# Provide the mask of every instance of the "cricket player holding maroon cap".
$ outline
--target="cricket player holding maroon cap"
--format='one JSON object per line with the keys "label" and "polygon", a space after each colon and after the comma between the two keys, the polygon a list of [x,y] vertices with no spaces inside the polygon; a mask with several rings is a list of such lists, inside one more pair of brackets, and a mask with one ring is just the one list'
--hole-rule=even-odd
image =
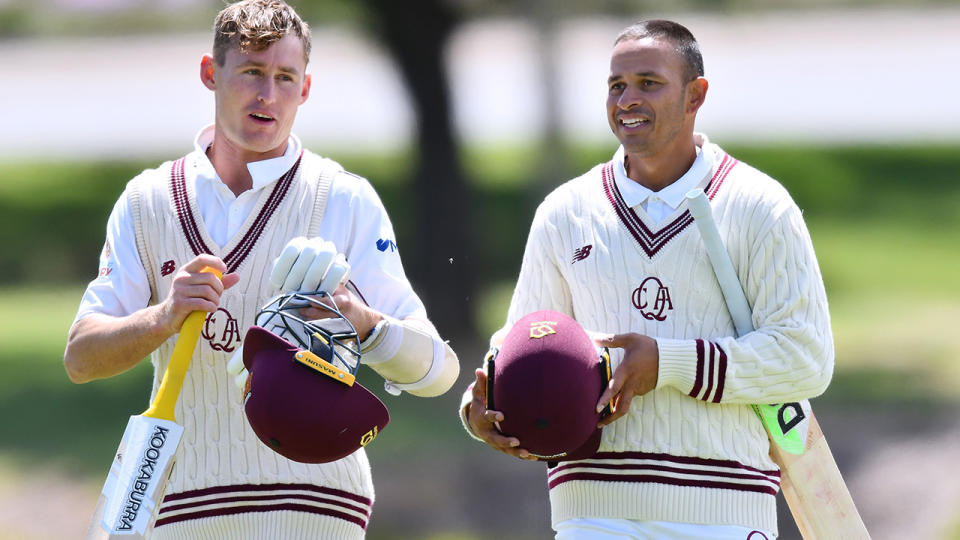
{"label": "cricket player holding maroon cap", "polygon": [[[184,430],[151,538],[278,538],[363,539],[375,497],[368,460],[362,448],[330,463],[302,463],[288,459],[258,438],[245,416],[242,391],[233,381],[245,377],[243,361],[228,372],[228,361],[242,351],[245,334],[268,299],[287,292],[326,293],[355,328],[363,361],[384,378],[389,391],[429,397],[444,393],[457,378],[458,357],[438,335],[404,273],[390,220],[371,183],[305,148],[291,130],[297,110],[308,97],[312,79],[306,71],[311,43],[309,29],[291,7],[279,0],[247,0],[226,6],[215,19],[213,55],[204,55],[199,66],[200,80],[215,95],[215,123],[199,131],[190,154],[143,172],[130,181],[111,213],[98,277],[88,285],[69,336],[64,361],[70,379],[78,383],[119,375],[150,354],[155,367],[155,394],[184,319],[194,311],[206,312],[198,343],[176,404],[176,420]],[[308,308],[300,313],[306,320],[327,317],[322,309]],[[203,269],[222,273],[222,281]],[[255,388],[259,400],[266,392]]]}
{"label": "cricket player holding maroon cap", "polygon": [[[596,344],[610,348],[614,376],[596,406],[614,399],[614,414],[601,420],[602,436],[597,452],[584,459],[561,461],[546,472],[556,539],[684,538],[755,540],[777,536],[776,499],[782,475],[771,457],[768,437],[751,404],[797,402],[823,393],[832,378],[834,354],[830,320],[822,278],[802,213],[779,182],[733,157],[693,127],[709,90],[697,41],[685,27],[670,21],[651,20],[628,27],[615,39],[608,80],[607,113],[610,127],[621,143],[611,160],[560,186],[545,198],[534,217],[504,329],[490,339],[493,347],[520,317],[537,310],[553,310],[572,315],[586,330],[600,335]],[[694,188],[705,192],[751,307],[755,331],[738,336],[684,196]],[[477,369],[476,381],[464,395],[460,414],[470,435],[511,456],[532,458],[519,439],[502,435],[495,426],[506,414],[485,407],[486,373]]]}

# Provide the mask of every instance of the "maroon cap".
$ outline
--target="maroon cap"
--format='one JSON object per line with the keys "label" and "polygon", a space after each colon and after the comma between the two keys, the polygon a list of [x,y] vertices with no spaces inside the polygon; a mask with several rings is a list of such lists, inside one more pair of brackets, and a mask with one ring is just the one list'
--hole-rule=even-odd
{"label": "maroon cap", "polygon": [[509,331],[497,354],[488,363],[488,408],[502,412],[505,419],[499,423],[500,432],[519,439],[520,446],[542,460],[559,460],[582,459],[595,453],[600,443],[601,430],[596,427],[602,415],[595,408],[608,380],[609,366],[581,326],[567,315],[545,309],[523,316]]}
{"label": "maroon cap", "polygon": [[243,363],[249,371],[244,406],[248,422],[261,441],[286,458],[302,463],[324,463],[341,459],[369,443],[389,423],[389,414],[383,403],[373,394],[353,379],[353,375],[348,371],[337,372],[328,355],[315,355],[258,326],[251,326],[246,335],[243,347]]}

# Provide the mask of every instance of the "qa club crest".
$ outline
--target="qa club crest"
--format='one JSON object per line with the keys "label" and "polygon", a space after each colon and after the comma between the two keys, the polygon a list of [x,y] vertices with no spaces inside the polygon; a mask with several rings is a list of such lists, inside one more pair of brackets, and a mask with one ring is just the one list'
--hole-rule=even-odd
{"label": "qa club crest", "polygon": [[206,320],[201,335],[210,345],[213,350],[230,353],[234,351],[241,340],[238,322],[225,308],[220,308],[215,312],[211,313]]}
{"label": "qa club crest", "polygon": [[663,321],[667,318],[665,312],[673,309],[672,302],[670,296],[669,290],[657,277],[648,277],[633,291],[632,298],[632,302],[635,308],[639,310],[645,319],[650,320]]}

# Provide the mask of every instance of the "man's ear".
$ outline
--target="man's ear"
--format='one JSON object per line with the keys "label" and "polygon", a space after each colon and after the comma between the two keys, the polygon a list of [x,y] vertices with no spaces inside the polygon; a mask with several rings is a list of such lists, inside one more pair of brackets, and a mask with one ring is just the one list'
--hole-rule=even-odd
{"label": "man's ear", "polygon": [[200,67],[200,77],[203,84],[210,90],[216,90],[215,73],[215,60],[209,55],[204,54],[201,60]]}
{"label": "man's ear", "polygon": [[707,93],[709,84],[704,77],[699,77],[687,83],[687,101],[686,108],[688,113],[696,113],[703,104]]}
{"label": "man's ear", "polygon": [[301,99],[300,104],[302,105],[307,99],[309,97],[312,78],[311,74],[305,74],[304,80],[301,93]]}

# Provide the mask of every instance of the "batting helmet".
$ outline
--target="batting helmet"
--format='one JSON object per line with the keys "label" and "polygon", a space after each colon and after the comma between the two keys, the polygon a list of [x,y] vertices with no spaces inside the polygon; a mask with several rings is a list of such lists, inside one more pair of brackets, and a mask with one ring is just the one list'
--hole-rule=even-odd
{"label": "batting helmet", "polygon": [[601,413],[596,412],[596,405],[610,378],[609,355],[605,349],[597,350],[592,340],[578,323],[567,315],[555,311],[545,310],[528,314],[515,323],[498,349],[492,349],[487,357],[487,408],[503,412],[504,420],[497,425],[502,433],[518,438],[521,446],[539,459],[550,461],[582,459],[592,455],[599,447],[601,432],[597,427],[599,420],[609,412],[609,407]]}
{"label": "batting helmet", "polygon": [[[244,407],[248,422],[260,440],[278,453],[294,461],[306,463],[324,463],[341,459],[369,443],[383,430],[389,421],[389,414],[383,403],[355,379],[360,362],[359,342],[355,328],[338,310],[329,295],[318,293],[317,297],[294,293],[279,296],[259,312],[256,325],[247,331],[243,347],[243,362],[249,373],[244,391]],[[330,310],[331,318],[307,321],[298,316],[300,309],[308,306]],[[317,298],[325,298],[327,303],[321,303]]]}

